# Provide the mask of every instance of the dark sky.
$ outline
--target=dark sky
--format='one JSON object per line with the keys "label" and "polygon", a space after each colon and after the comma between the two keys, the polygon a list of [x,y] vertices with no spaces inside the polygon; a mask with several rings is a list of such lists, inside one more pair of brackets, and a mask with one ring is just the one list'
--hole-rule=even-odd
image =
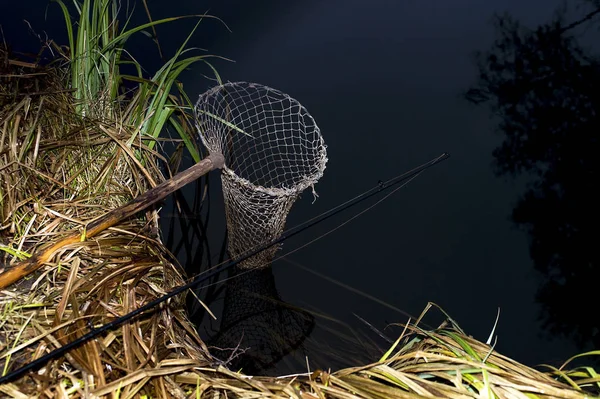
{"label": "dark sky", "polygon": [[[430,300],[442,306],[470,335],[485,341],[501,307],[497,350],[528,364],[565,359],[577,351],[568,341],[540,338],[539,309],[533,298],[540,281],[528,255],[528,236],[514,228],[509,216],[523,186],[495,177],[492,170],[492,150],[502,142],[486,109],[471,106],[459,96],[476,80],[473,52],[487,49],[495,36],[490,21],[493,13],[506,11],[530,27],[549,20],[560,1],[476,0],[434,0],[208,1],[182,2],[148,1],[155,18],[208,11],[228,23],[231,34],[214,21],[205,21],[192,44],[236,61],[216,63],[223,80],[257,82],[282,90],[300,101],[316,119],[328,146],[329,162],[323,178],[316,187],[319,197],[314,205],[308,192],[296,205],[287,221],[291,227],[369,188],[447,151],[452,158],[426,173],[377,208],[289,258],[417,316]],[[354,312],[380,328],[387,322],[405,322],[405,316],[389,310],[281,261],[274,269],[283,298],[348,321]],[[58,7],[51,6],[51,22],[42,20],[46,2],[26,0],[19,2],[1,0],[0,21],[7,41],[17,47],[26,31],[20,21],[26,18],[55,37],[60,31]],[[183,41],[192,25],[187,21],[159,31],[159,38],[168,52]],[[183,79],[189,95],[195,97],[212,85],[197,72],[187,72]],[[359,211],[355,209],[335,221],[316,228],[298,240],[284,244],[287,250],[324,232]],[[135,42],[142,62],[152,62],[150,52],[140,51],[151,44],[142,39]]]}

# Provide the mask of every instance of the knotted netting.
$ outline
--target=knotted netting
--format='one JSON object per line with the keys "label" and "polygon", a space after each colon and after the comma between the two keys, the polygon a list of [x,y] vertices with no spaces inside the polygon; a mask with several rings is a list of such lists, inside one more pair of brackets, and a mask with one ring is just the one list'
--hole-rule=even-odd
{"label": "knotted netting", "polygon": [[[237,82],[216,86],[201,95],[195,107],[197,124],[202,141],[211,154],[218,153],[223,155],[225,162],[221,175],[229,239],[228,252],[234,260],[248,251],[277,239],[283,232],[287,215],[298,195],[305,189],[313,186],[323,174],[327,160],[325,144],[318,127],[312,117],[298,101],[275,89],[255,83]],[[279,246],[274,246],[240,263],[242,268],[253,268],[269,266]]]}

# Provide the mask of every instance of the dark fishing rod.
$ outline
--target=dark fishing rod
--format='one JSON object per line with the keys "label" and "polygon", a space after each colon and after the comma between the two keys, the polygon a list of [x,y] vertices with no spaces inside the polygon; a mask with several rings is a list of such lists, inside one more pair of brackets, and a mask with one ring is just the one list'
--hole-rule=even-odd
{"label": "dark fishing rod", "polygon": [[97,328],[93,328],[84,335],[19,368],[0,378],[0,384],[7,383],[27,372],[41,366],[105,332],[122,324],[168,300],[169,299],[197,286],[210,278],[267,249],[282,242],[347,209],[362,202],[375,195],[419,174],[429,168],[447,159],[450,154],[444,153],[430,161],[400,175],[385,181],[380,181],[376,186],[349,200],[285,232],[277,239],[257,247],[235,260],[231,260],[207,272],[197,276],[189,282],[176,288],[164,295],[151,301],[140,307]]}

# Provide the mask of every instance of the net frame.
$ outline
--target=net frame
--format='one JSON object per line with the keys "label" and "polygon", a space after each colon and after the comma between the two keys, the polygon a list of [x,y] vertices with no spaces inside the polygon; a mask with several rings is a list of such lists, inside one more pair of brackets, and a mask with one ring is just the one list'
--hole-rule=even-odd
{"label": "net frame", "polygon": [[[310,186],[315,196],[314,185],[322,176],[328,159],[325,144],[319,128],[314,119],[299,102],[283,92],[261,84],[244,82],[230,82],[212,88],[200,95],[195,107],[196,124],[202,142],[211,154],[222,154],[225,160],[221,175],[222,187],[225,203],[227,226],[229,236],[228,249],[230,256],[235,259],[252,249],[281,237],[288,213],[299,194]],[[267,267],[281,245],[276,245],[242,262],[240,266],[244,268]]]}

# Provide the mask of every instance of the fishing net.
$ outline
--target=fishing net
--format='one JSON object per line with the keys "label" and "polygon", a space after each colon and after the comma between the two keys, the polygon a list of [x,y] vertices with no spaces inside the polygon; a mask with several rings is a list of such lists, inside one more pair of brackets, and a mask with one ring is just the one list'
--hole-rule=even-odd
{"label": "fishing net", "polygon": [[[283,231],[287,215],[298,195],[305,189],[313,186],[323,174],[327,160],[326,149],[320,130],[311,116],[299,102],[278,90],[258,84],[241,82],[216,86],[201,95],[195,107],[197,124],[202,141],[211,154],[218,153],[224,155],[225,163],[221,177],[226,211],[226,216],[229,239],[228,246],[229,255],[234,259],[241,257],[245,252],[279,238]],[[278,244],[240,263],[241,268],[255,268],[269,265],[278,249]]]}

